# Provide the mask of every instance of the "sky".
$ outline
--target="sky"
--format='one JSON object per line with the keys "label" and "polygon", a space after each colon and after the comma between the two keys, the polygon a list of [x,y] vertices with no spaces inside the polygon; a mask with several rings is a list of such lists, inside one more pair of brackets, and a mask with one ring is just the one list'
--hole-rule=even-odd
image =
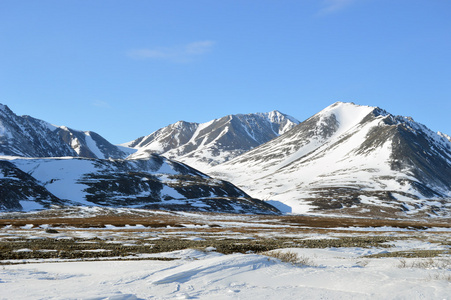
{"label": "sky", "polygon": [[29,115],[56,125],[63,125],[74,129],[95,131],[114,144],[127,142],[180,120],[201,123],[230,114],[264,112],[278,110],[302,121],[337,101],[380,107],[395,115],[410,116],[433,130],[451,134],[451,1],[446,0],[129,0],[0,0],[0,103],[7,105],[18,115]]}

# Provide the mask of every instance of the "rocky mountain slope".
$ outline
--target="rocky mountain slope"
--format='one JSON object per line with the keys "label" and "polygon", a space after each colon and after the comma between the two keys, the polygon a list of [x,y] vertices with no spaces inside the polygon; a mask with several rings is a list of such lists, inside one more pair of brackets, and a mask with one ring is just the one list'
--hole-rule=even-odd
{"label": "rocky mountain slope", "polygon": [[276,111],[266,113],[229,115],[203,124],[180,121],[158,130],[150,135],[139,138],[123,145],[139,150],[130,158],[139,158],[146,157],[152,153],[161,154],[168,158],[183,162],[202,170],[206,170],[212,166],[225,162],[286,132],[299,123],[296,119]]}
{"label": "rocky mountain slope", "polygon": [[425,126],[415,122],[410,118],[395,116],[379,108],[338,102],[330,106],[303,122],[287,133],[230,161],[212,168],[210,174],[229,180],[254,197],[262,199],[279,201],[289,206],[294,212],[302,213],[315,211],[319,212],[377,216],[390,216],[416,214],[429,216],[447,214],[451,211],[451,143],[446,135],[433,133]]}
{"label": "rocky mountain slope", "polygon": [[27,116],[17,116],[5,105],[0,104],[0,155],[27,157],[62,157],[67,156],[76,157],[99,158],[124,158],[134,151],[113,145],[95,132],[74,130],[63,126],[55,126],[44,121]]}
{"label": "rocky mountain slope", "polygon": [[117,207],[132,207],[173,210],[226,212],[233,213],[259,213],[278,214],[277,209],[259,200],[253,199],[239,189],[228,182],[217,180],[183,164],[172,161],[155,154],[149,154],[143,157],[123,159],[137,150],[111,144],[95,132],[74,130],[63,126],[56,126],[29,116],[17,116],[6,106],[0,104],[0,210],[29,210],[47,208],[53,205],[95,205]]}
{"label": "rocky mountain slope", "polygon": [[225,181],[215,179],[183,164],[172,161],[158,155],[153,155],[147,159],[115,160],[76,158],[37,158],[33,159],[17,158],[10,158],[0,162],[0,210],[11,210],[47,208],[52,205],[76,205],[122,207],[194,211],[208,211],[234,213],[278,214],[277,209],[259,200],[253,199],[241,190]]}

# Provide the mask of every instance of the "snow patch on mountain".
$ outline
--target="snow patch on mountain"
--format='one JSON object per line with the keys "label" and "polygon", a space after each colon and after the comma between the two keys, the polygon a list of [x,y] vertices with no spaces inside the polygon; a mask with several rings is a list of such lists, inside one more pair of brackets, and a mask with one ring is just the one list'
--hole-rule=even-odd
{"label": "snow patch on mountain", "polygon": [[71,200],[84,205],[93,205],[85,200],[87,194],[86,190],[89,186],[78,183],[78,180],[86,174],[97,171],[92,160],[77,159],[69,158],[60,158],[58,159],[19,159],[10,161],[20,168],[20,169],[38,179],[47,190],[61,199]]}
{"label": "snow patch on mountain", "polygon": [[86,137],[86,141],[85,139],[88,148],[92,151],[97,158],[104,159],[106,158],[104,153],[102,153],[97,144],[93,139],[91,136],[91,134],[88,130],[86,133],[85,131]]}

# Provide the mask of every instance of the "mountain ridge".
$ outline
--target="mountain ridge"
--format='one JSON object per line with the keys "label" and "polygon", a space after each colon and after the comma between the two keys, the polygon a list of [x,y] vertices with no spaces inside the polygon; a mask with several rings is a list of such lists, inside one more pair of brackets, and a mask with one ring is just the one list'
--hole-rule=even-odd
{"label": "mountain ridge", "polygon": [[0,155],[28,157],[63,157],[67,156],[76,157],[99,158],[124,158],[134,151],[113,145],[97,133],[90,131],[81,131],[72,129],[65,126],[59,126],[53,125],[45,121],[26,115],[22,116],[18,116],[10,110],[8,106],[1,104],[0,109]]}
{"label": "mountain ridge", "polygon": [[132,154],[129,158],[140,158],[145,157],[151,153],[157,153],[176,160],[195,166],[203,171],[207,170],[210,166],[220,164],[278,136],[293,128],[299,121],[292,117],[276,111],[266,113],[244,114],[230,115],[203,123],[195,123],[180,121],[162,128],[147,136],[142,137],[122,145],[137,149],[136,153]]}

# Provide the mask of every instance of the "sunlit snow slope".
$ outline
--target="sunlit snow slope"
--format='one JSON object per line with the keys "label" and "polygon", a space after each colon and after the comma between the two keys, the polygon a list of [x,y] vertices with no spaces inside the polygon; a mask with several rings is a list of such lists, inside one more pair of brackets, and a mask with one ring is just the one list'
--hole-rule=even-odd
{"label": "sunlit snow slope", "polygon": [[229,160],[278,136],[286,132],[299,123],[296,119],[276,111],[267,113],[245,114],[231,115],[202,124],[180,121],[163,128],[147,136],[139,138],[123,145],[139,150],[129,158],[141,158],[146,157],[153,153],[161,154],[167,157],[187,164],[204,171],[215,165]]}
{"label": "sunlit snow slope", "polygon": [[291,207],[293,212],[300,213],[318,211],[359,215],[392,216],[399,214],[419,213],[429,215],[443,214],[451,208],[449,198],[451,194],[451,143],[445,134],[437,134],[410,118],[394,116],[379,108],[338,102],[330,106],[300,124],[289,132],[226,163],[213,167],[210,174],[229,180],[240,187],[252,196],[262,199],[279,201]]}

